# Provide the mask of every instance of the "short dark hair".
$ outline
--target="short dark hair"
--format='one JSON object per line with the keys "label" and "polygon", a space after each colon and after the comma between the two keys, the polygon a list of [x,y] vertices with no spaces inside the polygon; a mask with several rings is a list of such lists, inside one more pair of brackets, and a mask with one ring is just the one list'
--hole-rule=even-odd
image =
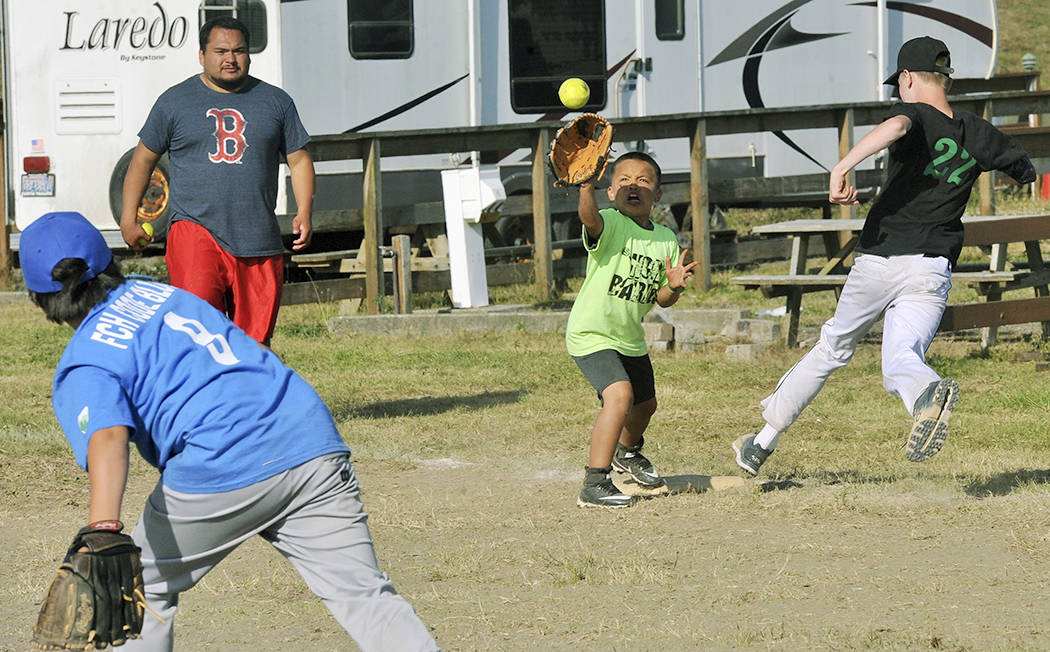
{"label": "short dark hair", "polygon": [[616,167],[621,161],[628,160],[640,160],[649,164],[654,170],[656,178],[656,185],[659,186],[661,182],[662,172],[660,167],[653,157],[643,152],[637,151],[630,151],[623,154],[617,158],[613,165],[613,171],[615,172]]}
{"label": "short dark hair", "polygon": [[63,284],[63,289],[54,292],[44,293],[28,291],[30,299],[43,310],[47,319],[57,323],[65,323],[84,318],[96,304],[105,299],[109,292],[123,284],[126,280],[121,271],[119,263],[114,258],[106,269],[93,278],[83,282],[78,282],[88,267],[84,260],[77,258],[66,258],[59,261],[52,270],[52,279]]}
{"label": "short dark hair", "polygon": [[199,39],[200,51],[205,51],[209,42],[211,33],[215,28],[219,28],[238,31],[242,34],[246,48],[250,46],[250,35],[247,26],[239,20],[231,16],[225,15],[210,19],[202,25],[199,34]]}

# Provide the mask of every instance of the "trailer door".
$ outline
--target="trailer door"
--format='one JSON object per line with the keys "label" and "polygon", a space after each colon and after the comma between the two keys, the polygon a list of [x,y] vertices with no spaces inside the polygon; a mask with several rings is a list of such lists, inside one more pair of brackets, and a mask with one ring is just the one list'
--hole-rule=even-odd
{"label": "trailer door", "polygon": [[698,75],[699,65],[699,10],[697,3],[684,0],[653,0],[635,3],[634,39],[635,54],[614,78],[614,91],[621,116],[636,115],[641,116],[693,112],[701,110]]}

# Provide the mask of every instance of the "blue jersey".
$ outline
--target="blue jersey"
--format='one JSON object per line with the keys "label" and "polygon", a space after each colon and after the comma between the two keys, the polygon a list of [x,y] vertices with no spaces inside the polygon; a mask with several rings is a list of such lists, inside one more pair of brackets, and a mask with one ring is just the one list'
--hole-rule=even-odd
{"label": "blue jersey", "polygon": [[310,140],[290,96],[280,89],[250,76],[239,92],[225,93],[213,90],[204,84],[198,74],[164,91],[157,100],[139,134],[143,144],[157,154],[170,153],[172,221],[183,219],[195,222],[206,228],[222,248],[237,257],[269,256],[283,252],[284,248],[275,214],[280,157],[302,149]]}
{"label": "blue jersey", "polygon": [[162,471],[162,482],[174,490],[189,493],[213,493],[242,488],[327,453],[348,451],[323,400],[305,380],[204,301],[187,292],[165,284],[131,280],[110,292],[105,300],[96,305],[77,328],[56,369],[53,391],[54,411],[80,465],[86,469],[88,440],[99,429],[125,425],[143,458]]}

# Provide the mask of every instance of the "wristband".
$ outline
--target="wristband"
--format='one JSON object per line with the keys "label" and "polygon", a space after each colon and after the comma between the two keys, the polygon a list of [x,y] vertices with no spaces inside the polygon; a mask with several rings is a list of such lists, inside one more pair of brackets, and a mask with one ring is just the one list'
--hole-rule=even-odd
{"label": "wristband", "polygon": [[671,290],[673,292],[677,294],[683,293],[685,289],[685,285],[679,288],[671,287],[669,284],[668,286]]}
{"label": "wristband", "polygon": [[123,528],[123,523],[118,520],[101,520],[103,521],[98,521],[88,524],[86,529],[92,531],[104,530],[109,531],[120,532]]}

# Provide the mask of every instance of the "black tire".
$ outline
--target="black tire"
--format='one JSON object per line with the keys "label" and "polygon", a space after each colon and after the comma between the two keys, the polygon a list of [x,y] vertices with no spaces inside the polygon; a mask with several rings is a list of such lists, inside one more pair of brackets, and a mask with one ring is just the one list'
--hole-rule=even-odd
{"label": "black tire", "polygon": [[[139,221],[144,222],[152,222],[155,241],[163,240],[169,224],[171,209],[170,165],[168,155],[164,154],[158,161],[139,209]],[[109,191],[110,208],[115,221],[119,226],[122,210],[124,180],[134,152],[134,148],[126,152],[118,161],[111,176]]]}
{"label": "black tire", "polygon": [[529,219],[524,219],[520,216],[502,216],[495,222],[495,228],[505,246],[533,244],[533,234],[532,221]]}

